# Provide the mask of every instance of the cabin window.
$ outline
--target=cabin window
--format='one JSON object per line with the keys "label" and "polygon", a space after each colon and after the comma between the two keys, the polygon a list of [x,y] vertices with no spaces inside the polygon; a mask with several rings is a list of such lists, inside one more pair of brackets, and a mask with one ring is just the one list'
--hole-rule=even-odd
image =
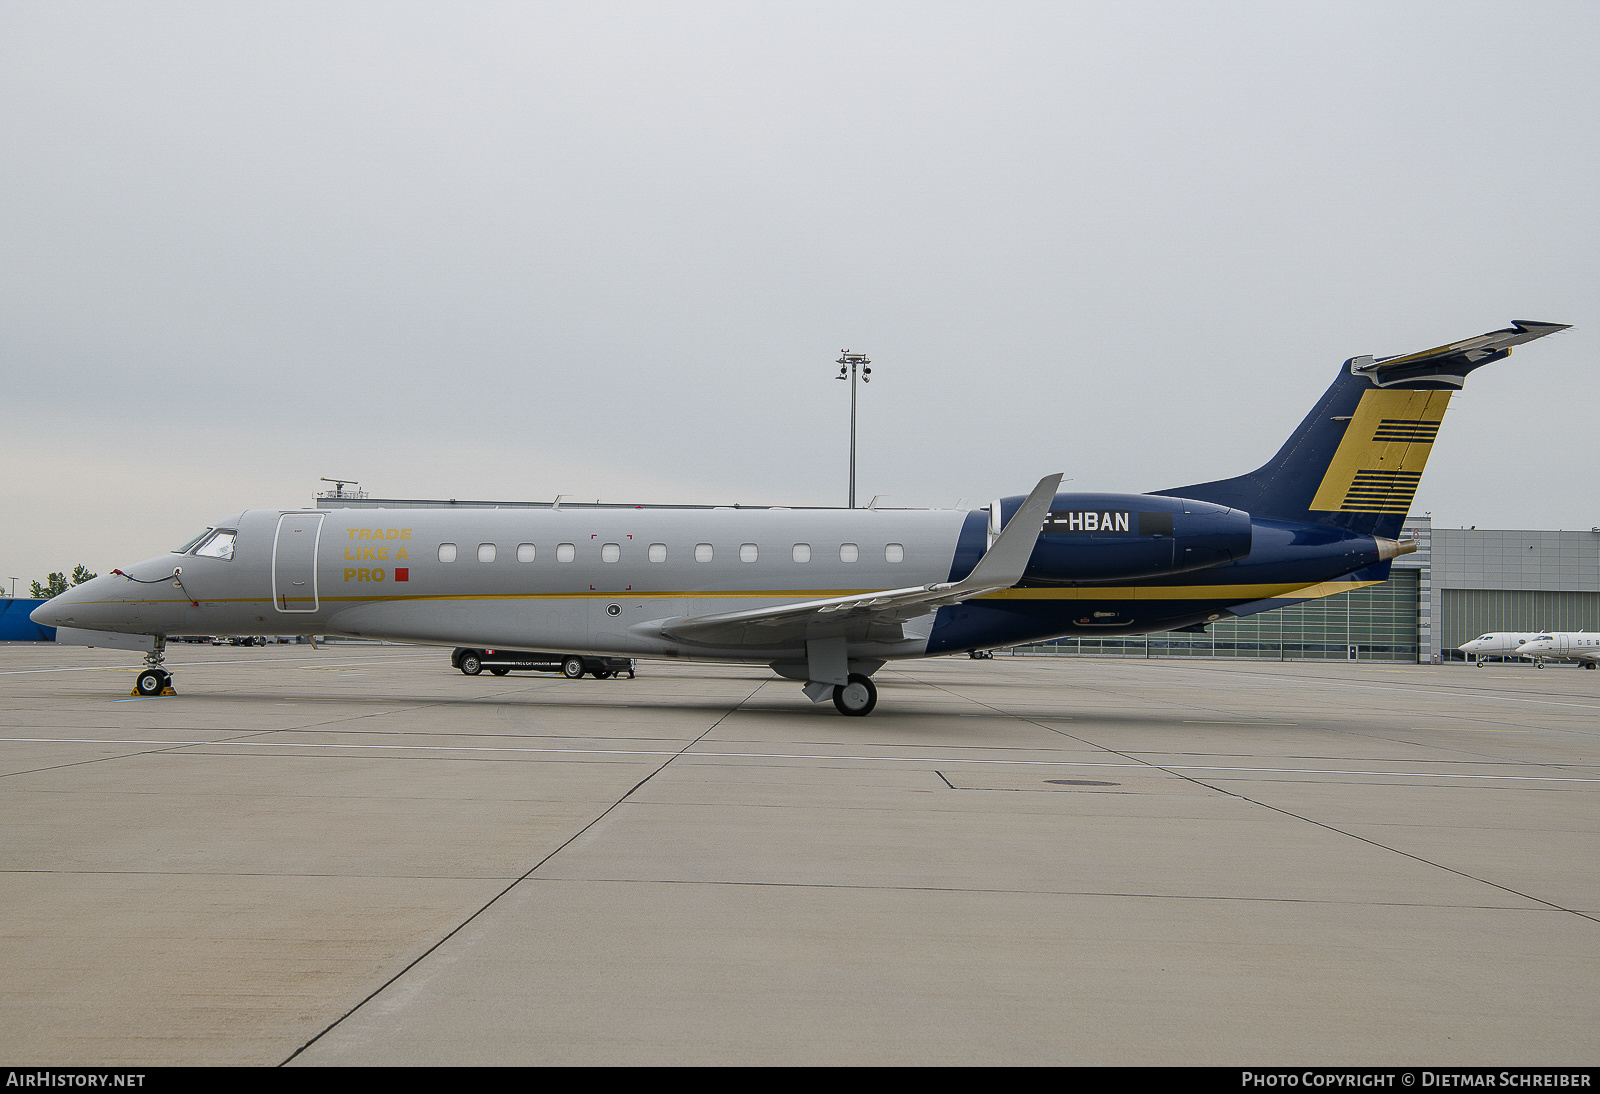
{"label": "cabin window", "polygon": [[219,529],[194,550],[194,556],[231,560],[236,532],[232,530]]}
{"label": "cabin window", "polygon": [[857,544],[851,543],[847,543],[840,546],[839,556],[841,562],[852,563],[857,562],[859,557],[859,549]]}
{"label": "cabin window", "polygon": [[886,544],[885,551],[885,561],[888,563],[900,563],[904,561],[904,549],[903,545],[896,543]]}
{"label": "cabin window", "polygon": [[558,563],[570,563],[574,561],[575,557],[575,546],[571,543],[562,543],[557,545],[556,559]]}
{"label": "cabin window", "polygon": [[665,544],[659,543],[654,543],[649,545],[648,552],[648,560],[652,563],[661,563],[666,561],[667,555],[667,548]]}
{"label": "cabin window", "polygon": [[478,546],[477,553],[477,558],[480,563],[491,563],[495,561],[496,557],[496,545],[492,543],[483,543]]}
{"label": "cabin window", "polygon": [[712,545],[708,543],[700,543],[695,546],[694,553],[694,558],[697,563],[710,563],[713,559],[714,554]]}
{"label": "cabin window", "polygon": [[806,543],[796,543],[793,547],[792,557],[794,562],[799,563],[809,563],[811,556],[811,546]]}
{"label": "cabin window", "polygon": [[753,543],[741,544],[739,551],[740,561],[746,563],[755,563],[758,559],[758,546]]}
{"label": "cabin window", "polygon": [[602,545],[601,554],[601,561],[604,563],[617,563],[620,559],[620,545],[616,543],[606,543]]}
{"label": "cabin window", "polygon": [[456,561],[457,553],[457,548],[455,543],[441,543],[438,548],[437,558],[442,563],[452,563]]}
{"label": "cabin window", "polygon": [[523,543],[518,545],[517,550],[517,561],[520,563],[531,563],[535,561],[536,555],[536,546],[531,543]]}

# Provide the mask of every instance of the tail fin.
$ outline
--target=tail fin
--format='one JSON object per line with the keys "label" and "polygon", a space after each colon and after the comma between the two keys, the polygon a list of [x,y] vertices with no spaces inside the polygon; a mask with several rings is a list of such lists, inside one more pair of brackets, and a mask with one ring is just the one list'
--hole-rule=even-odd
{"label": "tail fin", "polygon": [[1274,458],[1258,470],[1240,477],[1152,492],[1222,504],[1248,511],[1254,516],[1341,527],[1356,532],[1396,539],[1410,506],[1453,390],[1461,388],[1470,371],[1511,355],[1511,347],[1566,329],[1569,325],[1516,320],[1512,327],[1421,352],[1392,358],[1355,357],[1344,363],[1337,378]]}

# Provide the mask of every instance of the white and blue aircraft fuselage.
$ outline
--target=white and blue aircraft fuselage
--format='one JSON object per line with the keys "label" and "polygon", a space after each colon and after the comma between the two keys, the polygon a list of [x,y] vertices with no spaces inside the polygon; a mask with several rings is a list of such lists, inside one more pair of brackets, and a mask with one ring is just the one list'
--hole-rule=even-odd
{"label": "white and blue aircraft fuselage", "polygon": [[1416,548],[1397,539],[1451,395],[1477,367],[1506,358],[1513,347],[1565,328],[1519,321],[1509,328],[1397,358],[1353,357],[1271,462],[1248,475],[1145,494],[1059,493],[1060,474],[1043,478],[1029,495],[1000,499],[979,510],[648,507],[250,510],[229,516],[177,550],[88,581],[34,610],[34,622],[58,628],[57,641],[146,649],[148,663],[135,692],[156,695],[172,690],[161,660],[166,636],[178,634],[331,634],[463,647],[764,664],[846,714],[865,715],[877,702],[872,674],[889,661],[1043,641],[1067,635],[1106,636],[1191,628],[1382,582],[1392,558]]}

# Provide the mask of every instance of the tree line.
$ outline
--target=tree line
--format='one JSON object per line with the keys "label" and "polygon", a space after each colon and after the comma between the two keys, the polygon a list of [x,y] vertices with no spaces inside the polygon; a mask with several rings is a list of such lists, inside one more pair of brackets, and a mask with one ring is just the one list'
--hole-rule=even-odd
{"label": "tree line", "polygon": [[37,599],[50,599],[66,591],[71,587],[79,585],[96,578],[99,574],[89,572],[81,563],[72,570],[70,582],[65,574],[57,572],[50,573],[44,583],[37,581],[31,582],[31,597]]}

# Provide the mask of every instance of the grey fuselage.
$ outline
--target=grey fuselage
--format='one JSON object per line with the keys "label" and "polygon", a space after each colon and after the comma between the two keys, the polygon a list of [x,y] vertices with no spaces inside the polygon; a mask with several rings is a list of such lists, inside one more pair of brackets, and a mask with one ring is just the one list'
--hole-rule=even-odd
{"label": "grey fuselage", "polygon": [[[803,660],[803,642],[761,647],[688,646],[658,633],[664,620],[947,581],[967,512],[951,510],[679,509],[588,508],[561,510],[521,509],[340,509],[313,511],[250,510],[215,525],[238,531],[230,559],[167,554],[77,587],[63,604],[59,625],[96,630],[170,634],[331,634],[445,645],[466,645],[624,656],[746,661]],[[882,660],[925,655],[933,614],[900,625],[874,628],[851,641],[851,658]],[[455,561],[440,561],[442,544],[454,545]],[[665,560],[650,562],[652,544],[665,547]],[[809,561],[796,562],[796,544],[809,546]],[[493,545],[493,561],[478,561],[483,545]],[[855,562],[841,558],[845,545],[854,546]]]}

